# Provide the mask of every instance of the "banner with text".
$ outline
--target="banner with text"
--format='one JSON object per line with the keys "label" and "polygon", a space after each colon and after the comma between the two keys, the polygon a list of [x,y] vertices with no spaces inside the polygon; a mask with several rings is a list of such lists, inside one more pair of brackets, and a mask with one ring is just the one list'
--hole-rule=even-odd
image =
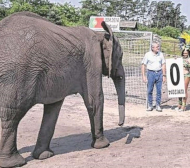
{"label": "banner with text", "polygon": [[94,30],[103,30],[102,25],[101,27],[101,22],[104,21],[111,27],[112,31],[119,31],[120,29],[120,25],[119,27],[120,21],[120,17],[98,17],[92,16],[90,17],[89,28],[90,28]]}
{"label": "banner with text", "polygon": [[178,59],[173,58],[171,59],[166,59],[166,64],[167,80],[168,96],[168,97],[172,98],[177,97],[185,97],[185,91],[184,82],[183,65],[183,59],[181,58],[176,58]]}

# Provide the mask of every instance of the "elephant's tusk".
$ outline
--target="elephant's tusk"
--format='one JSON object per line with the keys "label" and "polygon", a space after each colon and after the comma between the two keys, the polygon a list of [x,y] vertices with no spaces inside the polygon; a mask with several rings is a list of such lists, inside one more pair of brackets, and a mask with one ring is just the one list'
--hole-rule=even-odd
{"label": "elephant's tusk", "polygon": [[118,125],[120,126],[124,126],[123,125],[125,121],[125,106],[123,105],[119,105],[119,121]]}

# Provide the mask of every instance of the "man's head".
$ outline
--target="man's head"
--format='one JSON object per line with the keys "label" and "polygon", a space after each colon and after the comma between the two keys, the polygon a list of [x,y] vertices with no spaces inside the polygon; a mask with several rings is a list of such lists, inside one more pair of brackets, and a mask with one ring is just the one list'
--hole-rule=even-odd
{"label": "man's head", "polygon": [[154,52],[156,54],[159,52],[160,48],[160,47],[159,43],[155,42],[153,42],[151,46],[152,52]]}

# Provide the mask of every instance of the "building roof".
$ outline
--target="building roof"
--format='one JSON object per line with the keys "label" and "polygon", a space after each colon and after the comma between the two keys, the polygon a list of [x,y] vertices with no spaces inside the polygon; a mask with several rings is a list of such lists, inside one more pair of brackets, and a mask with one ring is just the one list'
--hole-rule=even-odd
{"label": "building roof", "polygon": [[125,28],[137,28],[137,22],[135,21],[120,21],[120,27]]}

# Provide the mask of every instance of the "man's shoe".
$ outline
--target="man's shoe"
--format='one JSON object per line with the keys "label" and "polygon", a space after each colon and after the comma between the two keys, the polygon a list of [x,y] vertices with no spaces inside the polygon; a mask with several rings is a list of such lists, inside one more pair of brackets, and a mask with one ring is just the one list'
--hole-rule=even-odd
{"label": "man's shoe", "polygon": [[162,112],[162,110],[160,106],[156,106],[156,111],[161,112]]}
{"label": "man's shoe", "polygon": [[178,107],[177,107],[176,106],[175,111],[178,111],[182,109]]}
{"label": "man's shoe", "polygon": [[154,108],[149,106],[147,109],[147,111],[152,111],[153,109]]}

